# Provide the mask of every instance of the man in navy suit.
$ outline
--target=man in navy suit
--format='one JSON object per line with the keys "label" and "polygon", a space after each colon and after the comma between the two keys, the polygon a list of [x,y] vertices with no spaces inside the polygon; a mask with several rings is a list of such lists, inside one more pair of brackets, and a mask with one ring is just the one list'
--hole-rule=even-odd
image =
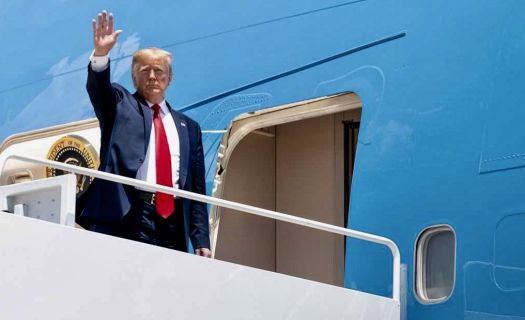
{"label": "man in navy suit", "polygon": [[[122,30],[113,31],[113,16],[102,11],[92,23],[95,48],[88,67],[87,90],[100,125],[101,133],[101,160],[99,170],[198,193],[205,194],[205,173],[201,131],[197,123],[181,113],[174,111],[165,100],[165,93],[172,79],[171,56],[169,52],[156,48],[141,49],[134,54],[132,65],[132,77],[136,92],[132,94],[122,86],[110,82],[110,64],[108,56]],[[206,204],[186,199],[181,199],[162,193],[152,193],[132,187],[96,179],[85,196],[85,206],[80,216],[90,230],[183,251],[188,249],[187,238],[191,240],[196,254],[207,257],[211,256],[210,247],[207,209]]]}

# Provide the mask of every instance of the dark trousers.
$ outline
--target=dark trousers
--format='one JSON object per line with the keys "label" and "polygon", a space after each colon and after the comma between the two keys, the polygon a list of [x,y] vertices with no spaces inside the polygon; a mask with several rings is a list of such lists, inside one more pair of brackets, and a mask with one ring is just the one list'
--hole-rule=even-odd
{"label": "dark trousers", "polygon": [[[131,208],[119,225],[110,225],[103,223],[94,222],[90,223],[89,230],[155,245],[186,252],[187,250],[184,228],[182,200],[178,199],[175,200],[175,212],[166,219],[160,216],[155,209],[155,204],[138,196],[132,200]],[[144,194],[139,191],[138,193]]]}

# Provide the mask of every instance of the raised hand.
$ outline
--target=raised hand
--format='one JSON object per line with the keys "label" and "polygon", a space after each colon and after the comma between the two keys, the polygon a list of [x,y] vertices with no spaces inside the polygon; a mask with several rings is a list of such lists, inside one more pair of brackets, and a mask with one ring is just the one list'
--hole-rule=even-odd
{"label": "raised hand", "polygon": [[103,56],[109,54],[109,53],[116,43],[119,35],[122,33],[122,30],[113,31],[114,18],[110,12],[109,14],[104,10],[98,14],[98,23],[94,18],[92,21],[93,36],[95,52],[94,53],[95,56]]}

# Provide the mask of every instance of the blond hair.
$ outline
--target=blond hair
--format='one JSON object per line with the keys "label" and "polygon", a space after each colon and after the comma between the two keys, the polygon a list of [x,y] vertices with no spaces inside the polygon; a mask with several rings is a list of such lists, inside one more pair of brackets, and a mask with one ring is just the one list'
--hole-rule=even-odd
{"label": "blond hair", "polygon": [[149,48],[145,48],[137,50],[133,55],[132,64],[132,74],[136,73],[135,72],[135,67],[137,64],[142,62],[148,58],[158,58],[165,59],[168,65],[170,76],[172,73],[172,65],[171,67],[172,59],[172,54],[165,50],[159,48],[153,47]]}

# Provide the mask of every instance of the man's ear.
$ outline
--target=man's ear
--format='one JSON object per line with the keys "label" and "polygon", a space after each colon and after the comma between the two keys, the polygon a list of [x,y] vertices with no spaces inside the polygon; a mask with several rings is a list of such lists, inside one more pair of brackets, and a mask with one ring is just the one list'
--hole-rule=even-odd
{"label": "man's ear", "polygon": [[132,80],[134,88],[137,89],[137,81],[135,76],[132,72]]}

